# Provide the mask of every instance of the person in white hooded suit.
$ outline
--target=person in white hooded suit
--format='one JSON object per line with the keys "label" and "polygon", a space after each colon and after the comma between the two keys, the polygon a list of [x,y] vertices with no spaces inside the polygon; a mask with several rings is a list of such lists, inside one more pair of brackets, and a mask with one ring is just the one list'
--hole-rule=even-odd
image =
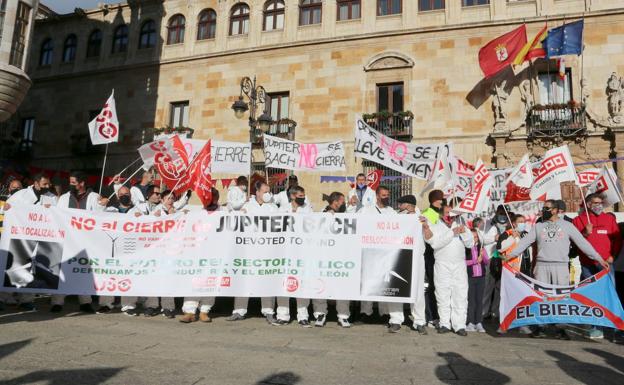
{"label": "person in white hooded suit", "polygon": [[428,222],[423,223],[424,240],[433,248],[435,261],[434,268],[434,278],[435,292],[440,320],[438,333],[447,333],[453,330],[459,335],[466,336],[466,323],[468,300],[468,282],[467,269],[465,261],[465,248],[473,247],[474,241],[472,234],[467,227],[450,218],[451,206],[444,206],[442,218],[435,225]]}

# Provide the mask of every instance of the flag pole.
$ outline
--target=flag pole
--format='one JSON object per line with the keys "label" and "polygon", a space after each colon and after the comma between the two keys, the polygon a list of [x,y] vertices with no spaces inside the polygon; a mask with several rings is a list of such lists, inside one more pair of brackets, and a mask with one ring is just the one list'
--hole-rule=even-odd
{"label": "flag pole", "polygon": [[[182,175],[177,181],[173,188],[172,187],[171,192],[163,199],[168,199],[174,192],[177,187],[178,187],[180,183],[184,178],[185,175]],[[200,153],[196,153],[190,163],[187,165],[186,170],[187,171],[189,170],[191,166],[195,161],[198,157],[197,155]]]}
{"label": "flag pole", "polygon": [[[133,176],[137,174],[139,171],[143,169],[143,165],[142,165],[123,182],[119,187],[120,187],[124,186],[127,182],[131,180]],[[116,194],[116,191],[113,189],[114,190],[112,194],[107,198],[110,199]]]}
{"label": "flag pole", "polygon": [[[122,176],[120,175],[124,172],[138,161],[142,159],[143,158],[139,157],[136,159],[128,165],[123,169],[114,175],[117,175]],[[114,182],[112,181],[107,185],[110,185]]]}
{"label": "flag pole", "polygon": [[105,152],[102,170],[101,175],[100,183],[99,188],[99,193],[97,194],[101,195],[103,183],[103,181],[105,170],[107,160],[108,148],[109,144],[107,143],[106,142]]}
{"label": "flag pole", "polygon": [[624,202],[624,200],[622,197],[621,192],[620,194],[618,183],[615,182],[617,181],[614,181],[608,168],[604,167],[607,171],[607,175],[613,185],[616,192],[620,201],[620,202]]}
{"label": "flag pole", "polygon": [[587,219],[589,224],[591,224],[590,218],[589,216],[588,209],[587,205],[585,201],[585,197],[581,186],[578,183],[577,185],[581,194],[581,198],[584,206]]}

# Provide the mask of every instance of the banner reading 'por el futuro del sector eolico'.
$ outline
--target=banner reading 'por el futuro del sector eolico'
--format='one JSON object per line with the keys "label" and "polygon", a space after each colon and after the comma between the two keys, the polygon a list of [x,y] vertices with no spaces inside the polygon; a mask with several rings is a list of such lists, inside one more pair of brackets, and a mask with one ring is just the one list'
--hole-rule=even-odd
{"label": "banner reading 'por el futuro del sector eolico'", "polygon": [[411,215],[295,214],[249,215],[194,211],[163,217],[145,216],[32,206],[24,207],[14,206],[7,212],[0,244],[0,270],[5,278],[2,290],[67,294],[131,296],[225,296],[258,297],[278,296],[401,302],[413,302],[422,286],[415,283],[422,280],[424,246],[419,222]]}

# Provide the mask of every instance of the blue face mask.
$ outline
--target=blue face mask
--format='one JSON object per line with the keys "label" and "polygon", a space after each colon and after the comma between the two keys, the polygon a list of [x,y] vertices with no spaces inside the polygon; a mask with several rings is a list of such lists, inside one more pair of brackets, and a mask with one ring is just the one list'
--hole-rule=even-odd
{"label": "blue face mask", "polygon": [[516,225],[516,229],[518,232],[522,232],[526,231],[526,223],[520,223]]}

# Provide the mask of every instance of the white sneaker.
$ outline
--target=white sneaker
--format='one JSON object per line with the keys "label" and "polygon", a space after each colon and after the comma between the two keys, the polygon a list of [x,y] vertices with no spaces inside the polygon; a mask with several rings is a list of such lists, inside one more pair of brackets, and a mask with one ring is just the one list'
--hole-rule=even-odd
{"label": "white sneaker", "polygon": [[320,314],[316,317],[315,326],[318,327],[324,327],[325,325],[326,319],[326,315],[324,314]]}
{"label": "white sneaker", "polygon": [[482,323],[478,323],[475,327],[476,331],[480,333],[486,333],[486,331],[483,326]]}
{"label": "white sneaker", "polygon": [[468,324],[465,329],[467,333],[468,332],[475,332],[477,331],[476,327],[477,326],[471,323],[468,323]]}
{"label": "white sneaker", "polygon": [[527,326],[523,326],[518,329],[521,334],[528,335],[532,334],[532,330]]}
{"label": "white sneaker", "polygon": [[350,328],[351,326],[350,322],[345,318],[339,318],[338,320],[338,324],[342,327],[345,328]]}

